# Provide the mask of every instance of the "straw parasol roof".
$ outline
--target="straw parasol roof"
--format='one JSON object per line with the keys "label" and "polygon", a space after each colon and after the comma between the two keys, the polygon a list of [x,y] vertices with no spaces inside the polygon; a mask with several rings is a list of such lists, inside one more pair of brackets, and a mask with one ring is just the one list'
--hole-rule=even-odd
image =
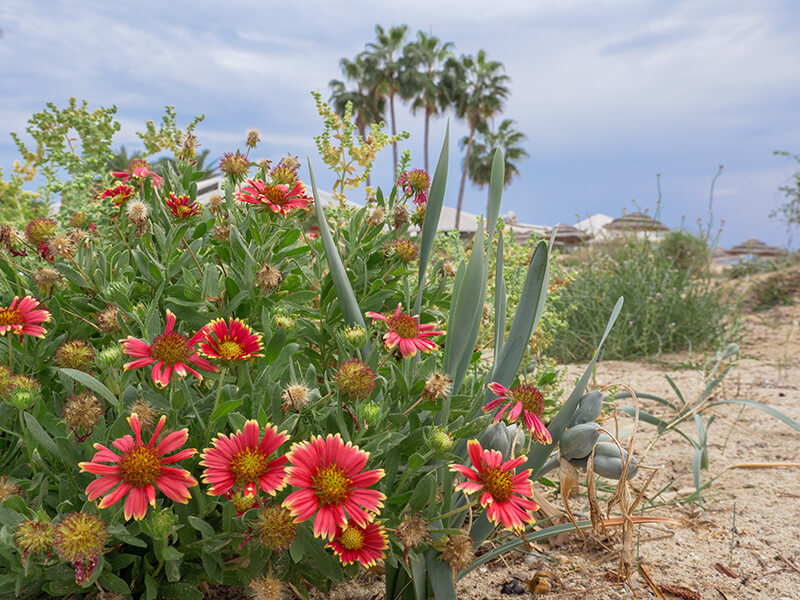
{"label": "straw parasol roof", "polygon": [[788,253],[785,249],[777,246],[770,246],[759,240],[754,238],[751,238],[746,241],[734,247],[728,251],[729,254],[740,255],[776,256]]}
{"label": "straw parasol roof", "polygon": [[558,228],[554,240],[554,245],[559,247],[564,246],[572,246],[582,244],[593,236],[591,234],[576,227],[561,223],[559,223],[554,228],[549,230],[546,235],[549,237],[554,229]]}
{"label": "straw parasol roof", "polygon": [[637,211],[613,220],[604,227],[608,230],[615,231],[630,231],[634,232],[645,231],[669,231],[669,228],[660,222],[643,213]]}

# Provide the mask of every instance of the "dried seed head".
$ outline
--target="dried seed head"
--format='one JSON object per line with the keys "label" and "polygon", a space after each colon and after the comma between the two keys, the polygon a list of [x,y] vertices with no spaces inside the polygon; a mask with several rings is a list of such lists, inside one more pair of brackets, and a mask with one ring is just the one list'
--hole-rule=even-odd
{"label": "dried seed head", "polygon": [[365,400],[373,392],[375,385],[375,374],[371,368],[364,362],[355,358],[353,358],[340,365],[334,379],[340,393],[344,396],[354,401]]}
{"label": "dried seed head", "polygon": [[90,393],[86,392],[73,396],[68,396],[64,406],[64,420],[79,442],[84,441],[92,432],[95,426],[99,423],[103,416],[104,412],[103,404],[97,397]]}
{"label": "dried seed head", "polygon": [[55,269],[48,267],[39,267],[33,275],[33,279],[42,295],[50,295],[55,287],[63,282],[63,276]]}
{"label": "dried seed head", "polygon": [[281,600],[284,587],[282,581],[271,576],[262,576],[250,580],[249,585],[251,592],[251,597],[255,600]]}
{"label": "dried seed head", "polygon": [[250,164],[248,157],[237,150],[235,153],[225,153],[220,162],[220,170],[227,175],[236,181],[243,179],[249,170]]}
{"label": "dried seed head", "polygon": [[409,240],[403,239],[398,239],[391,244],[392,254],[402,262],[407,263],[417,260],[418,255],[418,250],[416,245]]}
{"label": "dried seed head", "polygon": [[396,229],[401,227],[404,224],[409,222],[409,212],[405,204],[398,204],[393,208],[392,215],[393,225]]}
{"label": "dried seed head", "polygon": [[425,384],[422,394],[426,399],[434,401],[438,400],[440,398],[446,398],[449,393],[452,381],[447,375],[439,372],[434,372],[428,379]]}
{"label": "dried seed head", "polygon": [[271,168],[272,162],[270,159],[263,158],[258,160],[258,165],[262,168],[263,168],[265,172],[269,172]]}
{"label": "dried seed head", "polygon": [[247,131],[246,143],[247,147],[251,148],[255,148],[261,140],[260,132],[256,129],[252,128]]}
{"label": "dried seed head", "polygon": [[32,555],[35,557],[47,557],[52,553],[54,544],[56,539],[56,528],[52,523],[43,521],[33,520],[26,520],[18,525],[14,535],[16,543],[21,552],[23,563],[28,556]]}
{"label": "dried seed head", "polygon": [[290,547],[296,536],[296,527],[294,519],[289,511],[281,506],[263,506],[259,511],[258,517],[254,525],[256,536],[260,543],[268,549],[274,552],[279,552]]}
{"label": "dried seed head", "polygon": [[282,281],[282,273],[277,269],[265,263],[260,270],[255,273],[255,287],[259,287],[263,290],[267,290],[271,291],[279,287]]}
{"label": "dried seed head", "polygon": [[99,312],[96,316],[96,323],[97,325],[103,333],[112,333],[121,330],[121,327],[118,318],[121,316],[118,307],[112,305],[108,305],[107,308]]}
{"label": "dried seed head", "polygon": [[396,538],[403,544],[405,548],[413,548],[423,543],[429,539],[430,530],[428,522],[419,515],[413,515],[407,512],[396,529]]}
{"label": "dried seed head", "polygon": [[55,356],[55,361],[57,365],[63,368],[69,368],[87,372],[90,371],[95,358],[95,352],[92,346],[85,340],[76,339],[62,343],[57,350]]}
{"label": "dried seed head", "polygon": [[37,217],[29,222],[26,228],[25,235],[26,239],[33,245],[38,247],[41,244],[46,242],[54,232],[56,227],[56,222],[52,219],[41,217]]}
{"label": "dried seed head", "polygon": [[209,198],[207,205],[207,207],[211,213],[215,215],[221,211],[224,203],[224,199],[221,195],[217,194],[212,194]]}
{"label": "dried seed head", "polygon": [[149,209],[147,205],[140,201],[135,201],[129,204],[127,212],[129,220],[140,229],[146,225],[149,215]]}
{"label": "dried seed head", "polygon": [[19,251],[15,249],[23,240],[19,233],[15,230],[13,226],[7,225],[0,225],[0,246],[13,255],[26,255],[24,250]]}
{"label": "dried seed head", "polygon": [[376,205],[371,211],[367,218],[367,222],[369,226],[378,226],[382,224],[384,219],[384,212],[382,208]]}
{"label": "dried seed head", "polygon": [[149,403],[141,399],[137,399],[131,407],[130,414],[137,414],[143,428],[148,429],[152,429],[156,422],[159,412],[152,407]]}
{"label": "dried seed head", "polygon": [[89,242],[89,234],[88,230],[82,229],[74,229],[68,232],[68,237],[70,241],[76,248],[82,245],[84,249],[88,249],[90,245]]}
{"label": "dried seed head", "polygon": [[456,267],[451,263],[447,261],[442,263],[441,270],[442,274],[448,277],[454,277],[456,273]]}
{"label": "dried seed head", "polygon": [[462,570],[469,566],[474,558],[474,547],[473,542],[470,536],[463,534],[452,534],[447,536],[443,539],[443,543],[438,544],[438,548],[441,553],[442,559],[450,566],[453,571],[457,571]]}
{"label": "dried seed head", "polygon": [[288,385],[281,397],[284,402],[284,408],[290,408],[296,412],[309,403],[309,390],[305,385],[297,383]]}
{"label": "dried seed head", "polygon": [[0,504],[12,496],[22,496],[23,490],[21,487],[9,479],[5,474],[0,477]]}
{"label": "dried seed head", "polygon": [[194,158],[197,154],[197,149],[200,145],[197,137],[190,133],[184,136],[181,143],[181,148],[179,153],[179,157],[186,160]]}
{"label": "dried seed head", "polygon": [[300,168],[301,164],[297,157],[290,154],[288,154],[280,160],[279,165],[295,171]]}
{"label": "dried seed head", "polygon": [[221,243],[229,243],[230,237],[230,225],[226,223],[224,224],[214,226],[213,235],[216,240]]}
{"label": "dried seed head", "polygon": [[70,239],[64,235],[52,235],[48,241],[48,247],[53,255],[66,259],[70,258],[74,253],[74,248]]}

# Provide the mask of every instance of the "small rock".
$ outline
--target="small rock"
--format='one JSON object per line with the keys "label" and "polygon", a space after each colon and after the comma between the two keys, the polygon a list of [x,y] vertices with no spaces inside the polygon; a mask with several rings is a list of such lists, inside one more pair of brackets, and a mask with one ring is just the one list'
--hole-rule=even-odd
{"label": "small rock", "polygon": [[524,593],[525,591],[518,579],[513,578],[508,581],[502,584],[501,589],[501,594],[509,595],[514,594],[518,595]]}

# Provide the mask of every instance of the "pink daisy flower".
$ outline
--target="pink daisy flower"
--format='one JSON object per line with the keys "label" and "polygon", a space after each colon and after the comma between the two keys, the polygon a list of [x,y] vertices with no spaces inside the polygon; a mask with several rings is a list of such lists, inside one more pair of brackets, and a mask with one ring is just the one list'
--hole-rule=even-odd
{"label": "pink daisy flower", "polygon": [[30,335],[36,337],[43,338],[47,331],[39,324],[49,321],[51,317],[49,311],[34,298],[29,295],[22,298],[15,297],[9,306],[5,307],[0,306],[0,335],[4,335],[8,332],[12,334],[23,335]]}
{"label": "pink daisy flower", "polygon": [[302,183],[298,181],[292,188],[286,184],[269,184],[259,179],[253,180],[248,178],[247,183],[236,195],[236,199],[242,202],[254,204],[285,216],[293,209],[306,209],[312,201],[312,198],[305,196],[305,189]]}
{"label": "pink daisy flower", "polygon": [[366,567],[374,566],[384,557],[386,548],[388,548],[388,539],[383,526],[374,522],[370,522],[363,526],[353,522],[348,522],[345,526],[336,525],[336,533],[331,542],[327,545],[339,558],[344,566],[357,562]]}
{"label": "pink daisy flower", "polygon": [[430,185],[430,178],[427,172],[422,169],[413,169],[413,170],[402,173],[399,178],[397,183],[403,190],[405,197],[415,196],[413,202],[419,206],[424,206],[427,202],[427,196]]}
{"label": "pink daisy flower", "polygon": [[264,355],[259,353],[263,348],[262,335],[254,333],[252,329],[239,319],[230,318],[227,323],[224,319],[217,319],[212,321],[204,328],[205,336],[201,340],[199,348],[200,352],[207,357],[220,360],[227,363]]}
{"label": "pink daisy flower", "polygon": [[364,528],[371,521],[382,506],[385,495],[368,487],[379,481],[385,474],[382,469],[364,471],[369,454],[350,443],[345,444],[338,433],[325,437],[312,436],[311,440],[294,443],[287,457],[292,465],[287,470],[288,474],[287,483],[299,489],[289,494],[283,503],[298,523],[307,520],[316,514],[314,525],[314,536],[333,540],[337,534],[337,526],[346,527],[348,520]]}
{"label": "pink daisy flower", "polygon": [[434,330],[435,324],[418,324],[418,317],[402,312],[402,305],[398,304],[395,314],[389,317],[370,311],[365,314],[374,320],[381,320],[388,324],[390,330],[383,337],[386,349],[389,350],[397,346],[404,358],[413,357],[418,350],[426,353],[434,350],[438,347],[430,338],[434,336],[443,335],[444,331]]}
{"label": "pink daisy flower", "polygon": [[479,502],[486,510],[487,518],[492,522],[513,530],[523,531],[526,525],[536,521],[529,511],[538,510],[538,505],[530,499],[532,495],[531,469],[527,469],[519,473],[515,473],[516,467],[526,462],[527,458],[522,456],[503,462],[502,454],[495,450],[484,450],[479,442],[473,439],[468,442],[468,453],[473,469],[460,465],[451,465],[451,470],[464,476],[466,480],[457,486],[455,490],[462,490],[468,493],[482,492]]}
{"label": "pink daisy flower", "polygon": [[102,199],[108,199],[112,200],[114,205],[121,206],[125,204],[134,194],[134,188],[122,182],[119,182],[115,185],[108,188],[98,196]]}
{"label": "pink daisy flower", "polygon": [[150,170],[150,165],[145,159],[133,159],[126,171],[116,172],[111,172],[112,176],[119,179],[126,184],[130,181],[139,185],[143,183],[146,178],[151,177],[151,182],[154,187],[160,187],[163,182],[163,178]]}
{"label": "pink daisy flower", "polygon": [[188,218],[202,213],[202,207],[196,202],[191,201],[190,197],[185,195],[177,196],[171,191],[165,201],[166,205],[174,216],[180,219]]}
{"label": "pink daisy flower", "polygon": [[241,486],[245,497],[254,497],[259,488],[267,494],[273,495],[284,487],[286,455],[270,459],[270,455],[290,437],[284,433],[279,433],[274,425],[267,424],[263,437],[259,438],[260,429],[257,421],[250,420],[245,423],[244,428],[229,436],[220,433],[212,442],[212,447],[203,451],[200,464],[206,467],[201,478],[204,483],[212,483],[209,495],[225,495],[231,492],[235,486]]}
{"label": "pink daisy flower", "polygon": [[164,332],[155,338],[150,345],[138,339],[130,336],[122,341],[122,348],[124,353],[137,359],[123,365],[125,370],[143,367],[152,364],[154,365],[151,374],[154,383],[159,387],[164,388],[169,384],[173,372],[182,379],[189,372],[202,381],[202,375],[188,365],[192,364],[209,372],[216,372],[217,368],[206,359],[199,355],[195,348],[196,344],[206,337],[205,327],[188,339],[183,335],[174,331],[175,321],[175,315],[167,309],[166,314],[166,328]]}
{"label": "pink daisy flower", "polygon": [[190,496],[188,488],[198,484],[186,469],[165,466],[193,456],[196,452],[194,448],[183,449],[170,456],[165,456],[184,445],[188,438],[188,430],[184,429],[167,434],[158,444],[156,441],[166,421],[166,416],[162,415],[148,444],[144,445],[141,436],[141,426],[137,413],[127,419],[136,438],[126,435],[114,441],[112,445],[123,454],[119,455],[101,444],[93,445],[97,451],[91,461],[78,463],[81,471],[101,476],[86,487],[87,500],[92,501],[105,494],[98,508],[107,508],[127,496],[124,508],[125,519],[134,518],[139,521],[146,515],[148,503],[155,507],[155,485],[166,496],[176,502],[187,503]]}
{"label": "pink daisy flower", "polygon": [[495,423],[500,421],[507,408],[509,411],[506,417],[508,422],[515,422],[522,413],[526,427],[540,444],[549,444],[552,440],[551,435],[541,420],[544,408],[544,399],[541,393],[536,387],[525,384],[515,386],[511,391],[500,383],[494,382],[487,385],[498,397],[484,405],[483,412],[490,412],[505,402],[494,418]]}

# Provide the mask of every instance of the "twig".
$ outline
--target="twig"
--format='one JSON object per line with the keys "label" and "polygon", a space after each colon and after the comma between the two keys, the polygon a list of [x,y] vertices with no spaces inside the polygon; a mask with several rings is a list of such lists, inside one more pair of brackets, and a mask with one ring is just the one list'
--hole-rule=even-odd
{"label": "twig", "polygon": [[644,567],[644,566],[640,561],[639,566],[639,570],[646,582],[650,587],[658,598],[662,600],[667,600],[663,593],[661,591],[659,587],[652,579]]}
{"label": "twig", "polygon": [[204,273],[194,253],[189,245],[186,241],[184,237],[181,237],[182,240],[193,259],[202,277]]}
{"label": "twig", "polygon": [[793,570],[799,574],[800,574],[800,568],[779,552],[778,551],[777,555],[783,562]]}

